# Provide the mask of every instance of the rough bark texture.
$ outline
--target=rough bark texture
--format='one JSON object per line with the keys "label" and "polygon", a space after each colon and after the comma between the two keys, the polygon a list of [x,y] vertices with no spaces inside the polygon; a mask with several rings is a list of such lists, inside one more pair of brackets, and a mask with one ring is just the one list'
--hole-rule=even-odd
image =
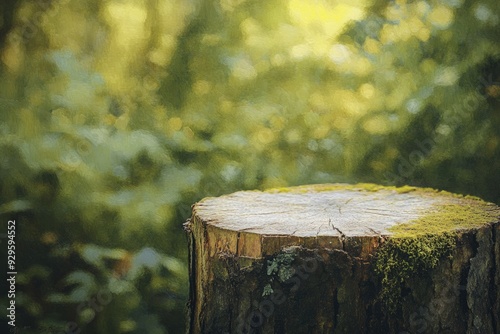
{"label": "rough bark texture", "polygon": [[[258,192],[239,192],[231,195],[206,199],[194,205],[192,218],[185,226],[188,233],[190,260],[190,289],[188,333],[500,333],[500,209],[493,204],[427,189],[405,188],[387,188],[370,185],[317,185]],[[425,242],[434,237],[445,246],[434,247]],[[457,212],[448,219],[441,214],[447,210]]]}

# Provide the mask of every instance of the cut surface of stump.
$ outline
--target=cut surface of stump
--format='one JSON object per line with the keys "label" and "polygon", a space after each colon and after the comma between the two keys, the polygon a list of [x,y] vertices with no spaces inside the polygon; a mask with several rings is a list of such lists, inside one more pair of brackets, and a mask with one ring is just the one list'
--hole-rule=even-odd
{"label": "cut surface of stump", "polygon": [[[453,333],[480,332],[499,333],[500,289],[500,243],[499,226],[500,208],[476,198],[414,187],[385,187],[369,184],[350,185],[331,184],[294,187],[264,191],[244,191],[215,198],[206,198],[193,206],[193,216],[186,226],[190,245],[190,333],[384,333],[398,331],[417,331],[440,332],[451,329]],[[434,314],[425,317],[418,312],[423,309]]]}

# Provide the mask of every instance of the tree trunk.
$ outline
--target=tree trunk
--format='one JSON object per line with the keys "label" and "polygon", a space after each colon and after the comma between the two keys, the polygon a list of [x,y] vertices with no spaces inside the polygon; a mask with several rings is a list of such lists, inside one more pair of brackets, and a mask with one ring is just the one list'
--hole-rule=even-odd
{"label": "tree trunk", "polygon": [[365,184],[355,185],[334,184],[295,187],[265,191],[246,191],[216,198],[207,198],[194,205],[192,218],[184,225],[188,234],[190,258],[190,289],[188,333],[496,333],[500,333],[500,208],[476,198],[411,187],[394,188]]}

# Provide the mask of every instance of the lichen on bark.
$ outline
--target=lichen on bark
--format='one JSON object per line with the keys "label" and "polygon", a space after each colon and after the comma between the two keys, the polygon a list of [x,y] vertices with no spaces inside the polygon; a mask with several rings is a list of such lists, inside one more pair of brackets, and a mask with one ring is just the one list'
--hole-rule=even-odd
{"label": "lichen on bark", "polygon": [[262,295],[263,296],[271,295],[274,291],[272,285],[276,278],[280,282],[285,282],[294,275],[294,268],[291,266],[296,256],[294,247],[291,247],[278,254],[271,259],[267,260],[267,267],[266,272],[269,279],[268,283],[264,287]]}

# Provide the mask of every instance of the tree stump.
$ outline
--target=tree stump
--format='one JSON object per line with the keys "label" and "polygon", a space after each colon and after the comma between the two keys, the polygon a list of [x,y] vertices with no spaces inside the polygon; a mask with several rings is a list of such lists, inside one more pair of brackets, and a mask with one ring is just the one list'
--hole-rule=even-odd
{"label": "tree stump", "polygon": [[184,225],[188,234],[190,262],[190,289],[188,333],[484,333],[500,333],[500,208],[477,198],[412,187],[385,187],[369,184],[350,185],[332,184],[294,187],[264,191],[244,191],[220,197],[204,199],[193,206],[192,218]]}

